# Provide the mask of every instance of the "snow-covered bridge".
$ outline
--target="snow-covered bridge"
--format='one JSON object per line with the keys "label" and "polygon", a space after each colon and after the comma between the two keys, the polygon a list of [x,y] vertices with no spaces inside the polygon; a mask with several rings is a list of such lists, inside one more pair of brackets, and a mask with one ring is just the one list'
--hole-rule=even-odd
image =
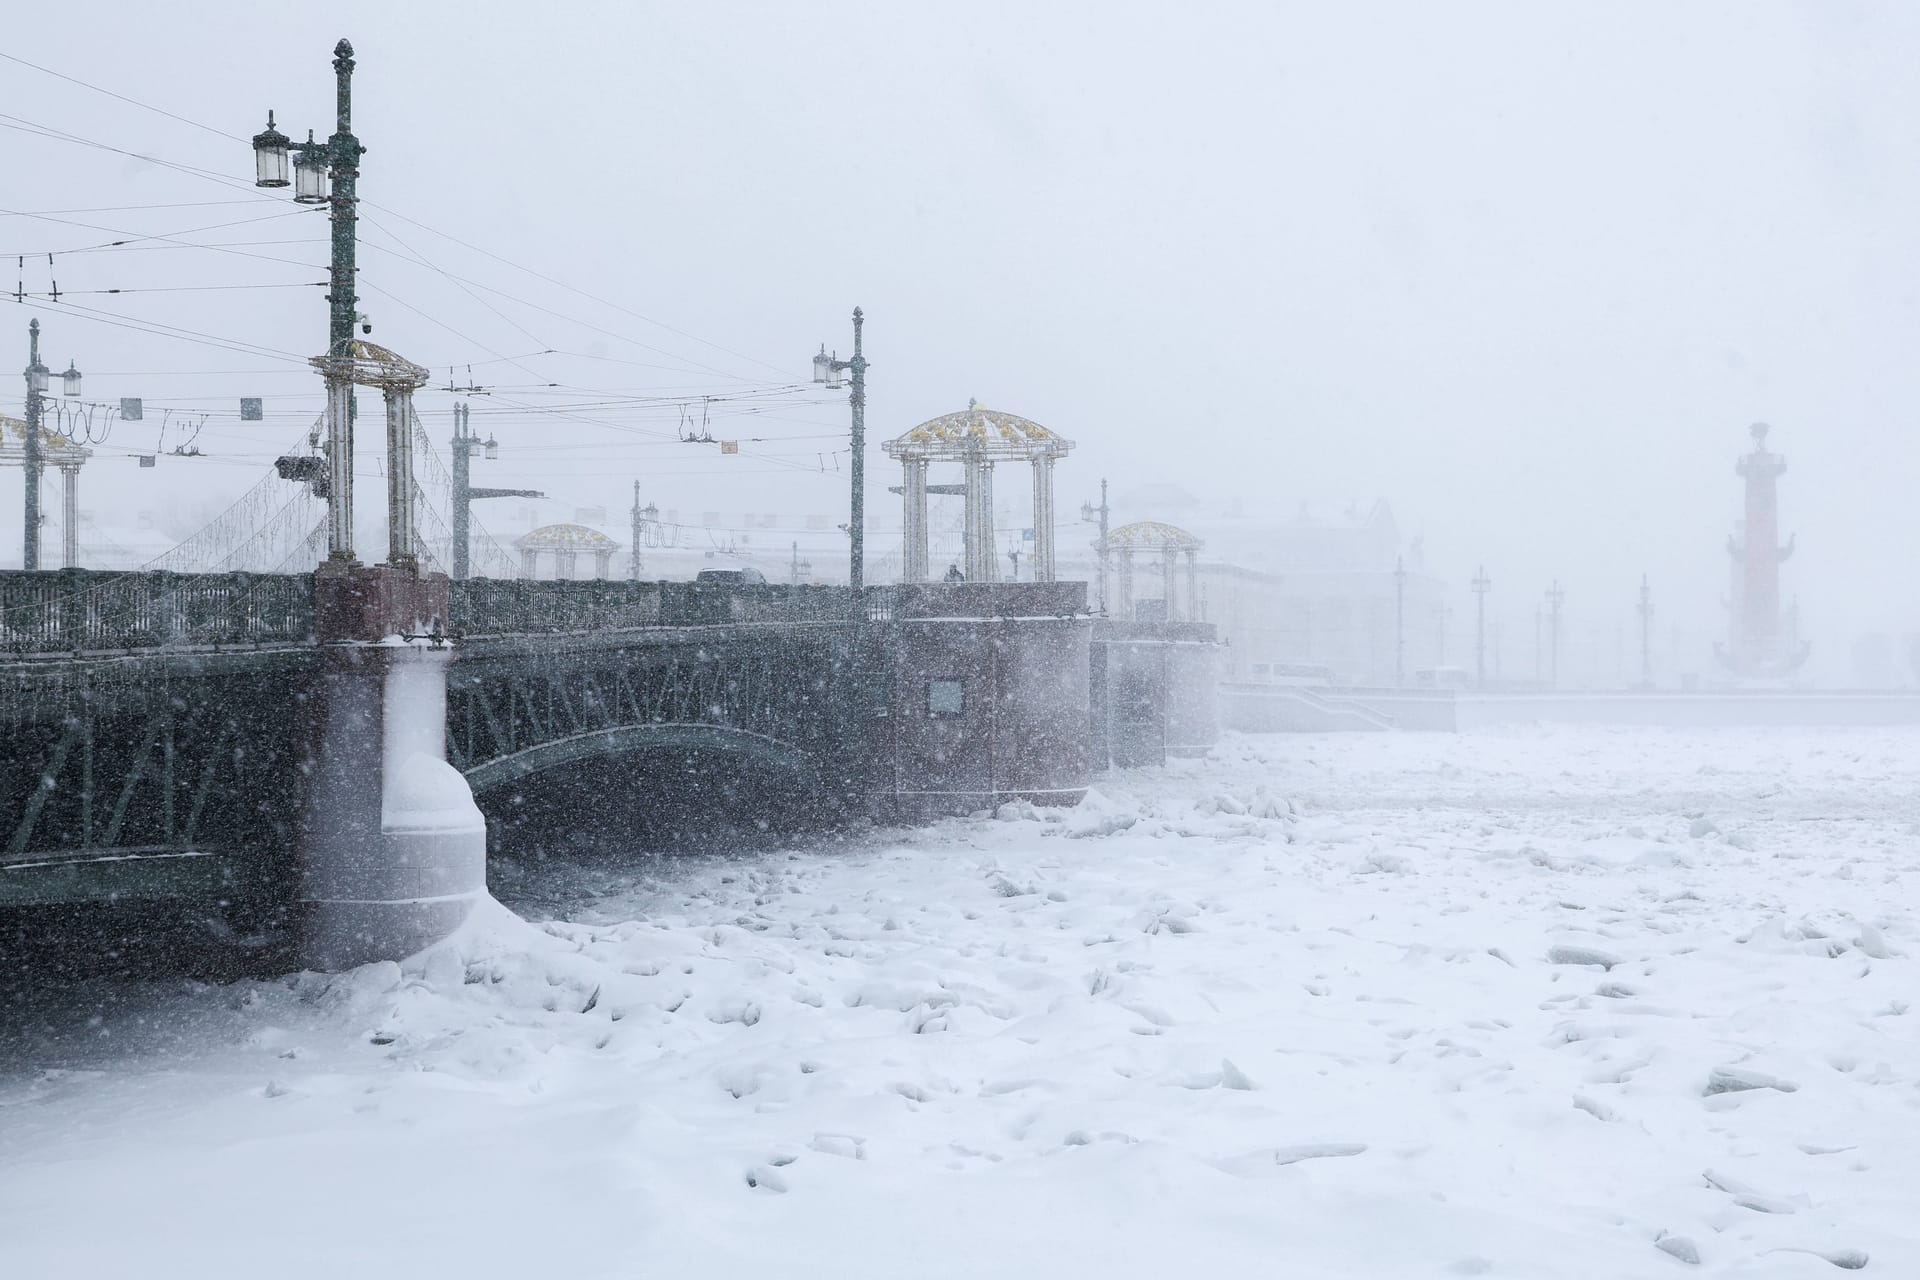
{"label": "snow-covered bridge", "polygon": [[0,770],[0,907],[152,899],[216,906],[326,965],[409,950],[456,925],[484,889],[484,821],[563,785],[620,804],[669,788],[687,759],[732,760],[776,776],[822,811],[915,816],[980,809],[1013,798],[1072,804],[1088,785],[1091,620],[1082,583],[827,588],[695,583],[469,581],[361,570],[347,579],[310,575],[45,573],[0,575],[0,711],[10,746]]}

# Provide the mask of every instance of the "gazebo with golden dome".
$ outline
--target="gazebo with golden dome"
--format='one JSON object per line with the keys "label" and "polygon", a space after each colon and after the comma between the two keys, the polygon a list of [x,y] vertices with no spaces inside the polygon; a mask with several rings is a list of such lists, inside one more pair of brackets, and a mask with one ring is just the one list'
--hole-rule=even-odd
{"label": "gazebo with golden dome", "polygon": [[515,540],[521,559],[521,577],[538,578],[539,557],[545,553],[553,558],[555,579],[570,580],[575,578],[578,557],[583,553],[591,554],[595,561],[593,579],[609,578],[611,559],[618,546],[613,539],[594,529],[574,523],[556,523],[537,528]]}
{"label": "gazebo with golden dome", "polygon": [[[1130,621],[1134,616],[1134,554],[1143,552],[1159,558],[1167,621],[1199,620],[1201,614],[1197,578],[1197,556],[1205,542],[1186,530],[1161,521],[1143,520],[1112,529],[1099,549],[1104,563],[1110,558],[1118,557],[1117,615]],[[1185,557],[1186,605],[1182,609],[1176,584],[1179,561]]]}
{"label": "gazebo with golden dome", "polygon": [[904,526],[902,582],[926,582],[929,577],[927,497],[930,492],[956,492],[955,486],[928,486],[929,467],[936,462],[959,462],[964,469],[964,481],[957,489],[965,498],[966,577],[969,581],[992,582],[997,576],[992,497],[993,467],[1001,461],[1030,463],[1032,473],[1034,546],[1031,559],[1034,581],[1053,581],[1055,574],[1053,463],[1075,447],[1072,441],[1027,418],[981,407],[971,400],[967,409],[928,420],[882,446],[888,456],[901,461]]}

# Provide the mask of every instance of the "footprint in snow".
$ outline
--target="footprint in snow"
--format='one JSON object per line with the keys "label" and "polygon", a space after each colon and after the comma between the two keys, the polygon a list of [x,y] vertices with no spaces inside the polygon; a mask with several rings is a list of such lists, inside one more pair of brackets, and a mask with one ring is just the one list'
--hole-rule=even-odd
{"label": "footprint in snow", "polygon": [[1367,1144],[1355,1142],[1321,1142],[1274,1148],[1263,1148],[1237,1155],[1209,1161],[1217,1168],[1230,1175],[1243,1178],[1278,1178],[1280,1168],[1316,1159],[1348,1157],[1358,1155],[1367,1150]]}
{"label": "footprint in snow", "polygon": [[1559,945],[1551,948],[1547,955],[1549,963],[1557,965],[1582,965],[1597,966],[1609,970],[1623,962],[1620,956],[1597,948],[1575,945]]}
{"label": "footprint in snow", "polygon": [[1867,1266],[1870,1257],[1864,1250],[1846,1249],[1829,1251],[1795,1247],[1783,1247],[1767,1251],[1771,1253],[1802,1253],[1817,1257],[1840,1269],[1859,1270]]}
{"label": "footprint in snow", "polygon": [[1321,1142],[1276,1148],[1273,1153],[1274,1163],[1284,1166],[1312,1159],[1350,1157],[1364,1153],[1368,1149],[1367,1144],[1356,1142]]}
{"label": "footprint in snow", "polygon": [[867,1155],[864,1138],[845,1134],[819,1132],[815,1134],[809,1144],[810,1148],[817,1152],[857,1160],[867,1160]]}
{"label": "footprint in snow", "polygon": [[789,1183],[781,1168],[792,1163],[796,1157],[789,1155],[777,1155],[770,1158],[767,1164],[753,1166],[745,1172],[745,1184],[751,1189],[773,1194],[782,1194],[789,1190]]}
{"label": "footprint in snow", "polygon": [[1765,1073],[1730,1066],[1715,1068],[1710,1072],[1704,1095],[1709,1097],[1723,1093],[1770,1089],[1786,1093],[1796,1092],[1799,1086],[1795,1082]]}

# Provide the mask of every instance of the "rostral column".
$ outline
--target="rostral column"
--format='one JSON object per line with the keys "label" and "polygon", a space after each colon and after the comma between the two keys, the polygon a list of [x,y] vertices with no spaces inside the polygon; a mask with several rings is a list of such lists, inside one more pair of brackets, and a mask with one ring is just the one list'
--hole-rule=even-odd
{"label": "rostral column", "polygon": [[1731,634],[1728,646],[1715,646],[1720,660],[1738,676],[1763,679],[1783,677],[1799,667],[1808,656],[1809,646],[1783,633],[1780,608],[1779,567],[1793,552],[1792,537],[1783,545],[1778,542],[1777,479],[1786,469],[1785,458],[1766,449],[1767,424],[1756,423],[1749,429],[1755,443],[1752,451],[1738,460],[1735,471],[1745,480],[1745,517],[1739,530],[1727,543],[1732,562]]}

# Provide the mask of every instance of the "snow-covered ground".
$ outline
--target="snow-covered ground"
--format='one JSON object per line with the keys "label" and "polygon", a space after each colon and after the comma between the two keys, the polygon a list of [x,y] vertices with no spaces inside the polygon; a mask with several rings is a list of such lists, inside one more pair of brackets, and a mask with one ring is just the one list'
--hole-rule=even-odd
{"label": "snow-covered ground", "polygon": [[31,1006],[0,1018],[0,1277],[927,1277],[1215,1276],[1824,1277],[1864,1262],[1870,1275],[1920,1276],[1920,989],[1916,984],[1920,730],[1689,732],[1566,727],[1469,735],[1231,737],[1209,762],[1113,776],[1080,811],[976,818],[772,856],[547,867],[513,883],[532,927],[502,911],[417,963],[218,987],[86,987],[99,1009]]}

